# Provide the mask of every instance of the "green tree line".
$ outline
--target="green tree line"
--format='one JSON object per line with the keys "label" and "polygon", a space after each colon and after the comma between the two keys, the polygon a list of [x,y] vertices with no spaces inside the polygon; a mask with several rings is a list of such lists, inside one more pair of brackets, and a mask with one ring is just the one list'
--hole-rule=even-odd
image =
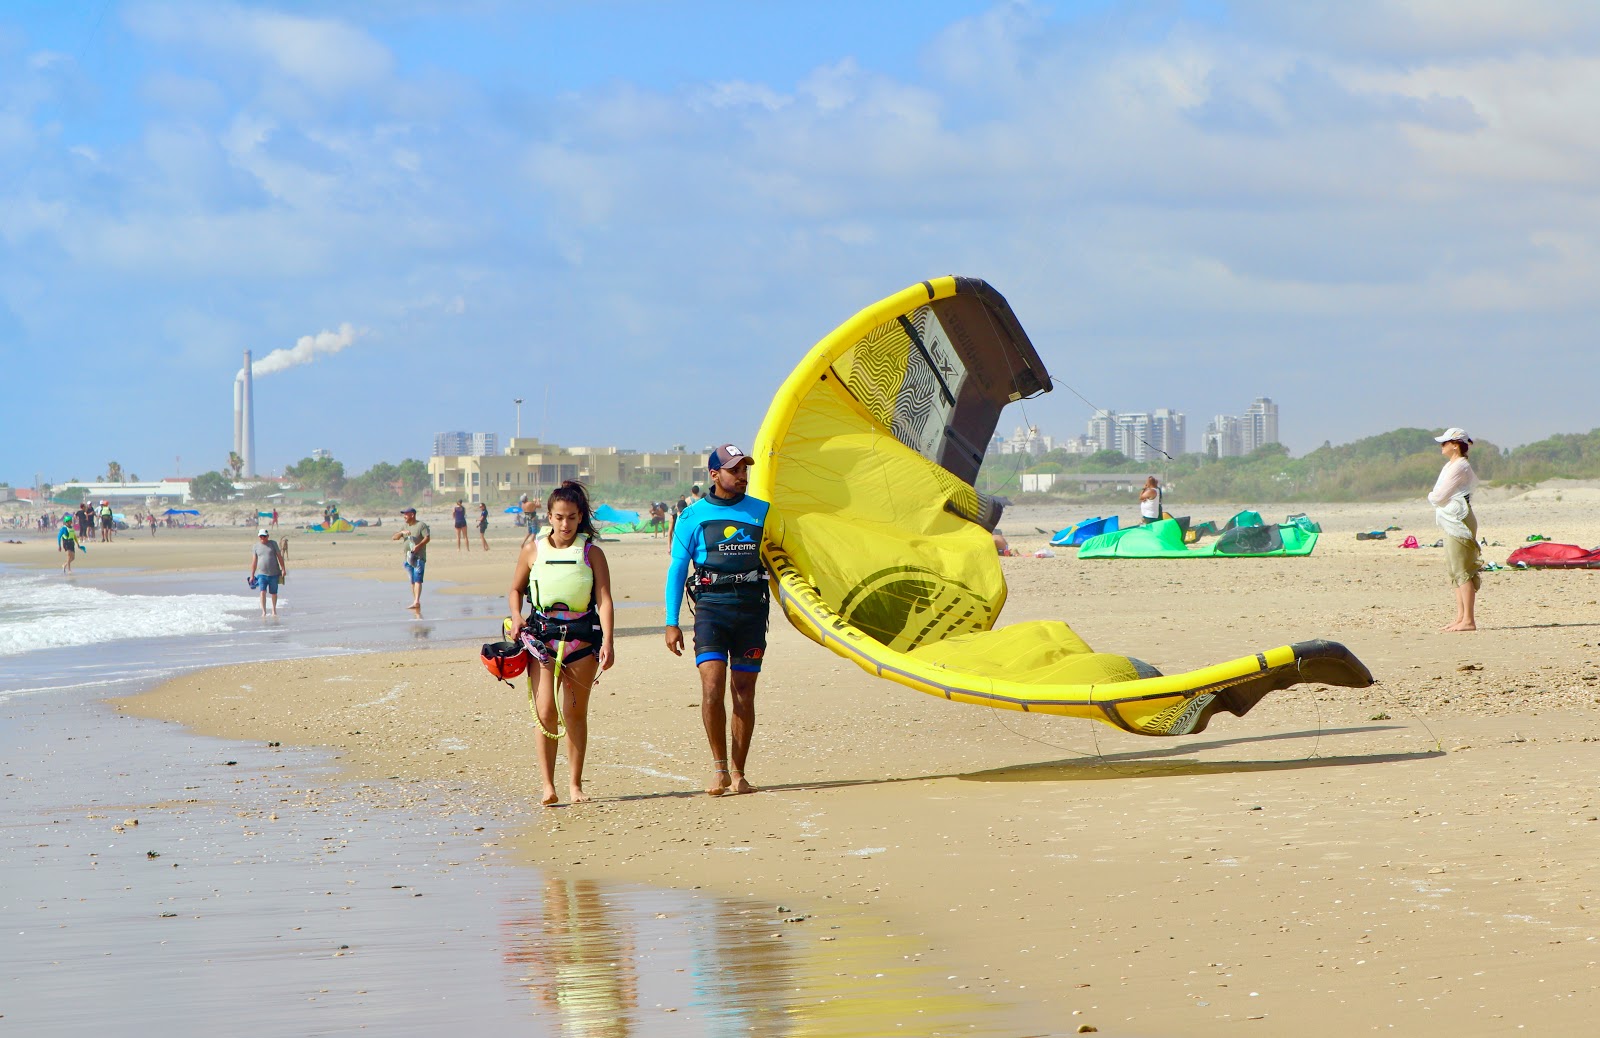
{"label": "green tree line", "polygon": [[[358,476],[346,477],[344,465],[334,458],[306,458],[285,468],[285,476],[301,488],[356,505],[376,506],[415,501],[430,484],[426,463],[416,459],[406,459],[397,464],[379,462]],[[223,470],[203,473],[191,480],[190,495],[199,502],[222,502],[238,495],[234,487],[238,465],[237,457],[230,454],[230,464]]]}
{"label": "green tree line", "polygon": [[[1280,444],[1268,444],[1246,457],[1216,458],[1194,453],[1152,462],[1134,462],[1115,450],[1079,456],[1058,450],[1034,459],[1000,456],[985,463],[980,489],[1011,497],[1021,492],[1021,473],[1105,473],[1156,474],[1190,501],[1269,502],[1325,502],[1382,500],[1421,496],[1431,487],[1442,462],[1435,436],[1443,430],[1403,428],[1336,446],[1328,442],[1296,459]],[[1469,457],[1481,480],[1501,484],[1532,484],[1550,478],[1600,478],[1600,428],[1585,434],[1560,434],[1511,450],[1482,439],[1474,444]],[[1070,496],[1076,488],[1067,479],[1063,491]]]}

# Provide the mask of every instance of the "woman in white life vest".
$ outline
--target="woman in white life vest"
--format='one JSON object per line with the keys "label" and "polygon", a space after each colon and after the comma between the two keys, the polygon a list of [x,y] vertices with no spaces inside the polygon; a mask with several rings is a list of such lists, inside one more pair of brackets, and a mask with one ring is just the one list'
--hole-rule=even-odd
{"label": "woman in white life vest", "polygon": [[[543,786],[541,803],[548,807],[560,802],[554,781],[557,746],[564,722],[569,768],[569,797],[574,804],[589,800],[581,785],[588,735],[587,715],[591,689],[600,672],[613,665],[613,603],[608,565],[603,551],[596,545],[591,508],[582,484],[568,480],[550,494],[544,515],[549,528],[545,535],[527,538],[519,554],[508,596],[510,637],[530,646],[535,657],[528,671],[540,733],[536,746]],[[559,668],[562,708],[557,711],[555,683]],[[524,597],[532,603],[532,613],[524,620],[522,610]]]}

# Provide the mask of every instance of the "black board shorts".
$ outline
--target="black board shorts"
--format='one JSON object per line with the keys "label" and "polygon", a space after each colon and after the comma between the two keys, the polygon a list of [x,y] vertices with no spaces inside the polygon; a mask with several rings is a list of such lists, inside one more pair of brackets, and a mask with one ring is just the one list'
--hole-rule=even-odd
{"label": "black board shorts", "polygon": [[696,665],[715,660],[727,662],[733,671],[760,672],[767,642],[769,604],[766,598],[719,598],[703,595],[695,602],[694,645]]}

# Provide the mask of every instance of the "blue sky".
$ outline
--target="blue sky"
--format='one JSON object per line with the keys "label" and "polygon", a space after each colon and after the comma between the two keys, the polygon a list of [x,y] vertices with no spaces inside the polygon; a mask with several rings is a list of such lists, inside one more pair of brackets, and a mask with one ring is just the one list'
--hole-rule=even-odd
{"label": "blue sky", "polygon": [[[145,478],[220,468],[231,445],[231,385],[244,348],[260,357],[318,335],[348,345],[257,380],[258,467],[272,472],[322,447],[357,472],[375,461],[424,456],[437,430],[512,430],[521,396],[523,432],[563,443],[649,448],[750,439],[777,384],[810,345],[862,306],[922,278],[951,272],[986,278],[1009,298],[1053,374],[1101,407],[1187,411],[1194,441],[1208,418],[1266,394],[1281,404],[1283,437],[1295,453],[1404,425],[1458,425],[1506,445],[1597,426],[1589,373],[1600,298],[1600,8],[1541,0],[1141,3],[920,3],[358,2],[255,4],[12,0],[0,19],[0,480],[92,478],[112,459]],[[1002,417],[1062,435],[1081,432],[1089,408],[1065,387]]]}

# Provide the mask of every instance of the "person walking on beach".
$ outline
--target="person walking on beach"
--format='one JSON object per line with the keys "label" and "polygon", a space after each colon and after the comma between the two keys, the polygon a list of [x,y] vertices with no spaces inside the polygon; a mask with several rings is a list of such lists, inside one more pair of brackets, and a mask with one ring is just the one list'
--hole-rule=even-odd
{"label": "person walking on beach", "polygon": [[463,501],[458,499],[452,511],[452,519],[456,537],[456,546],[459,551],[464,549],[470,552],[470,539],[467,528],[467,516]]}
{"label": "person walking on beach", "polygon": [[486,537],[486,531],[489,524],[489,517],[486,503],[480,502],[480,509],[478,519],[477,528],[480,536],[481,546],[483,551],[488,551],[489,547]]}
{"label": "person walking on beach", "polygon": [[[508,596],[510,637],[518,639],[535,655],[537,665],[527,675],[535,696],[535,716],[541,733],[536,749],[542,783],[541,804],[548,807],[559,803],[554,781],[557,746],[564,725],[569,768],[569,798],[574,804],[589,801],[582,784],[587,742],[589,697],[599,673],[614,664],[614,611],[608,563],[598,544],[588,496],[580,483],[565,480],[545,502],[549,533],[525,541],[517,559]],[[524,596],[532,603],[532,613],[525,622],[521,617]],[[556,702],[558,676],[561,707]]]}
{"label": "person walking on beach", "polygon": [[1163,513],[1162,493],[1158,479],[1154,476],[1148,476],[1140,493],[1140,506],[1141,524],[1146,525],[1159,521]]}
{"label": "person walking on beach", "polygon": [[66,551],[67,558],[62,567],[62,573],[70,575],[73,571],[73,565],[78,545],[78,539],[73,529],[70,514],[63,513],[61,520],[61,525],[57,535],[58,545],[58,551]]}
{"label": "person walking on beach", "polygon": [[109,500],[102,500],[100,513],[101,541],[109,543],[113,540],[115,518]]}
{"label": "person walking on beach", "polygon": [[1428,498],[1429,503],[1435,506],[1437,523],[1443,531],[1447,572],[1455,593],[1456,615],[1454,622],[1440,629],[1446,632],[1476,631],[1475,598],[1481,584],[1481,555],[1477,538],[1477,521],[1471,505],[1471,492],[1479,482],[1467,457],[1473,440],[1461,427],[1451,427],[1437,437],[1445,463]]}
{"label": "person walking on beach", "polygon": [[428,524],[418,521],[415,507],[407,507],[400,512],[406,527],[395,534],[391,540],[405,540],[406,548],[404,565],[409,576],[413,598],[410,609],[420,612],[420,600],[425,571],[427,546],[432,536]]}
{"label": "person walking on beach", "polygon": [[[706,791],[710,796],[756,791],[744,776],[755,723],[755,691],[766,648],[769,602],[767,578],[760,552],[768,503],[747,495],[748,470],[753,460],[735,445],[725,443],[709,455],[710,492],[689,505],[675,523],[665,590],[666,620],[665,645],[675,656],[683,653],[684,639],[679,623],[682,600],[686,588],[694,607],[694,652],[702,690],[701,716],[713,757],[713,778]],[[732,692],[731,746],[724,686]]]}
{"label": "person walking on beach", "polygon": [[258,530],[257,542],[253,549],[250,585],[260,590],[261,616],[267,616],[268,596],[271,600],[271,615],[278,616],[277,603],[279,585],[287,576],[286,561],[278,543],[270,539],[269,529],[263,527]]}
{"label": "person walking on beach", "polygon": [[680,496],[673,504],[669,513],[667,532],[669,540],[674,534],[677,522],[682,513],[688,506],[689,502],[686,494]]}

